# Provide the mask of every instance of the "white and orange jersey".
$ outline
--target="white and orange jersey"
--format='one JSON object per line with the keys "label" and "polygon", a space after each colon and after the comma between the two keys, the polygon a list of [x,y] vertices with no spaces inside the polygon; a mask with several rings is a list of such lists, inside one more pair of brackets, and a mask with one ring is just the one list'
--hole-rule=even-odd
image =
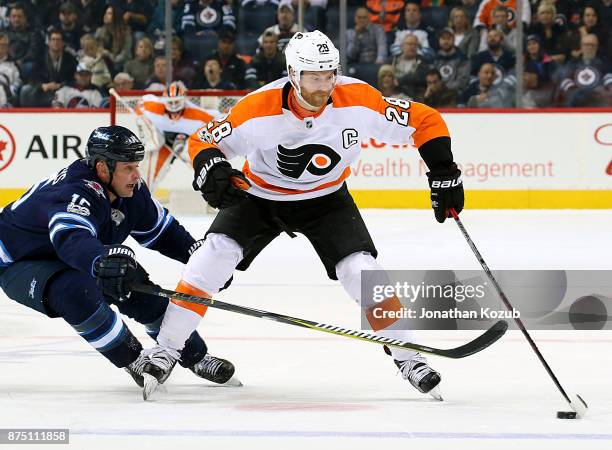
{"label": "white and orange jersey", "polygon": [[189,136],[199,129],[202,125],[210,122],[218,112],[205,110],[187,99],[185,102],[185,108],[181,116],[175,120],[171,119],[165,110],[163,99],[151,94],[147,94],[142,97],[135,111],[138,116],[143,115],[149,119],[157,129],[167,136],[174,136],[178,134],[182,134]]}
{"label": "white and orange jersey", "polygon": [[189,138],[189,153],[192,160],[202,151],[217,147],[228,159],[239,155],[247,158],[243,170],[252,185],[248,192],[259,197],[276,200],[299,200],[322,196],[338,190],[350,173],[350,165],[359,158],[362,141],[370,137],[389,144],[410,144],[418,147],[436,137],[448,137],[449,133],[445,123],[437,111],[421,103],[383,97],[379,91],[359,80],[341,76],[327,105],[316,116],[300,119],[289,108],[289,97],[292,88],[287,78],[275,81],[241,99],[226,116],[219,117]]}
{"label": "white and orange jersey", "polygon": [[495,7],[499,5],[506,6],[508,9],[508,25],[512,28],[516,27],[516,18],[518,9],[517,2],[519,1],[523,1],[522,22],[529,24],[531,21],[531,7],[528,0],[481,0],[478,10],[475,16],[473,26],[475,27],[484,25],[489,30],[493,24],[493,11]]}

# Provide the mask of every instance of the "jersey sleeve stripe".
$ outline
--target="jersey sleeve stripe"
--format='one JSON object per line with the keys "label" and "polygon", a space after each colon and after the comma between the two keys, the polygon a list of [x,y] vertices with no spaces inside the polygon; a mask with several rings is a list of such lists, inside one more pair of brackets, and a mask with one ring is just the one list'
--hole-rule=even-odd
{"label": "jersey sleeve stripe", "polygon": [[144,247],[148,247],[156,242],[156,241],[166,229],[170,224],[173,220],[173,216],[169,215],[164,222],[163,225],[159,231],[154,237],[149,240],[144,242],[140,242],[140,240],[144,238],[142,237],[138,237],[137,240],[139,241],[140,245]]}
{"label": "jersey sleeve stripe", "polygon": [[56,235],[58,232],[74,229],[83,229],[91,233],[95,238],[95,234],[88,227],[81,225],[69,224],[61,223],[57,223],[50,231],[50,241],[53,242]]}
{"label": "jersey sleeve stripe", "polygon": [[148,230],[132,230],[130,234],[136,236],[149,234],[154,232],[159,226],[167,215],[167,212],[155,198],[151,197],[151,199],[155,205],[157,210],[157,218],[156,222],[154,226]]}
{"label": "jersey sleeve stripe", "polygon": [[13,211],[24,202],[44,183],[48,180],[41,180],[32,186],[27,193],[26,193],[20,198],[11,205],[11,210]]}
{"label": "jersey sleeve stripe", "polygon": [[2,241],[0,239],[0,266],[6,266],[14,262],[12,258],[8,252]]}
{"label": "jersey sleeve stripe", "polygon": [[351,171],[350,167],[345,168],[340,177],[335,180],[321,184],[311,189],[306,190],[292,189],[285,188],[273,185],[267,182],[260,177],[254,174],[250,169],[247,160],[243,167],[243,172],[247,178],[263,189],[285,194],[302,194],[316,191],[340,184],[350,175]]}
{"label": "jersey sleeve stripe", "polygon": [[97,236],[96,228],[93,223],[88,220],[82,216],[72,213],[56,213],[49,222],[48,228],[51,229],[56,222],[64,223],[70,225],[70,222],[64,222],[67,220],[71,220],[75,222],[83,225],[89,229],[93,236]]}

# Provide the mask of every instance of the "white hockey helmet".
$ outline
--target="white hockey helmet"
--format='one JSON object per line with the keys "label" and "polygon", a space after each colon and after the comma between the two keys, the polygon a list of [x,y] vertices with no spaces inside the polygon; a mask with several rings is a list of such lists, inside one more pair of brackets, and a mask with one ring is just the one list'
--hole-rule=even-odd
{"label": "white hockey helmet", "polygon": [[293,86],[300,94],[300,77],[302,71],[320,71],[335,70],[338,75],[340,64],[340,57],[339,52],[330,39],[320,31],[316,30],[312,32],[298,32],[289,41],[284,51],[288,75]]}

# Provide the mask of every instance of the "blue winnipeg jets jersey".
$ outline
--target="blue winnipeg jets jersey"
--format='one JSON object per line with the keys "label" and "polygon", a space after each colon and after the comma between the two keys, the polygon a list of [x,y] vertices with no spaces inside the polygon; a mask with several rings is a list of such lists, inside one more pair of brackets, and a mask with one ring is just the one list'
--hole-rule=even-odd
{"label": "blue winnipeg jets jersey", "polygon": [[22,197],[6,207],[0,214],[0,268],[22,260],[59,259],[74,268],[91,274],[93,262],[104,250],[104,245],[121,244],[130,234],[143,246],[156,250],[169,257],[185,263],[188,259],[188,249],[194,242],[193,237],[153,198],[143,182],[137,184],[132,197],[115,199],[112,205],[100,179],[83,161],[79,160],[46,179],[40,181],[30,188]]}

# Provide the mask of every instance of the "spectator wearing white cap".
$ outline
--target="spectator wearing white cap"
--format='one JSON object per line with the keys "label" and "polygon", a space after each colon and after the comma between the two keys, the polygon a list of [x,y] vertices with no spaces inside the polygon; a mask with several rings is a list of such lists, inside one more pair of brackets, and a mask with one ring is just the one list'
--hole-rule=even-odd
{"label": "spectator wearing white cap", "polygon": [[114,88],[118,91],[123,91],[132,90],[134,87],[134,78],[125,72],[121,72],[114,76],[113,80]]}
{"label": "spectator wearing white cap", "polygon": [[103,98],[102,94],[98,87],[92,84],[92,73],[89,67],[80,62],[73,77],[75,81],[63,87],[56,91],[52,106],[58,108],[97,108],[102,106]]}

